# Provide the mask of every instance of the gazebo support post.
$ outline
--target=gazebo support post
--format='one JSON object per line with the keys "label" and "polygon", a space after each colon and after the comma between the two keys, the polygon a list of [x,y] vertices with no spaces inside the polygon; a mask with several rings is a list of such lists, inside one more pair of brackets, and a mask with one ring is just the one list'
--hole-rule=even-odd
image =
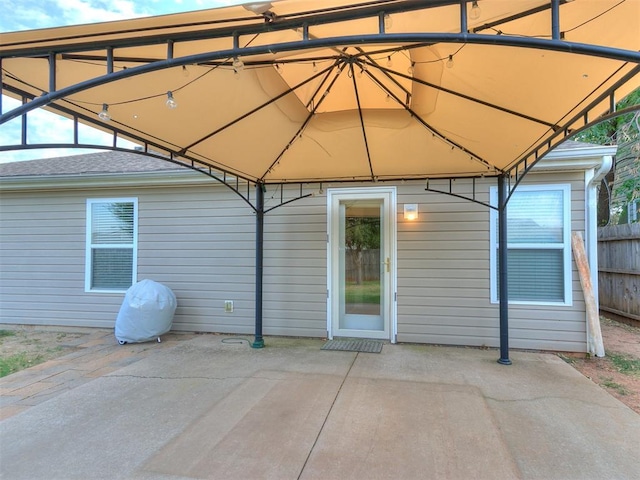
{"label": "gazebo support post", "polygon": [[508,179],[506,175],[502,175],[498,177],[498,225],[499,229],[498,233],[499,283],[499,312],[500,320],[499,324],[500,332],[500,357],[497,362],[505,366],[513,364],[509,358],[508,306],[508,278],[507,274],[508,266],[507,212],[508,190]]}
{"label": "gazebo support post", "polygon": [[264,239],[264,185],[261,183],[256,183],[256,205],[255,209],[256,215],[255,273],[255,337],[254,341],[251,345],[252,348],[264,348],[264,341],[262,331],[263,289],[263,261]]}

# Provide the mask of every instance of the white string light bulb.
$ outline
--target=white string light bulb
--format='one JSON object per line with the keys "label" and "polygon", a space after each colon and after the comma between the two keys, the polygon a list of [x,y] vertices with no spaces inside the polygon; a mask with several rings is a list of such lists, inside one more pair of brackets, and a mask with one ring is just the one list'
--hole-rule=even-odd
{"label": "white string light bulb", "polygon": [[243,61],[238,57],[234,57],[233,64],[234,69],[237,72],[241,71],[244,67],[245,66]]}
{"label": "white string light bulb", "polygon": [[171,109],[175,109],[178,105],[173,96],[172,92],[168,90],[167,95],[166,106]]}
{"label": "white string light bulb", "polygon": [[104,103],[103,106],[102,110],[103,111],[99,112],[98,117],[103,121],[107,121],[111,120],[111,117],[108,111],[108,104]]}
{"label": "white string light bulb", "polygon": [[454,64],[454,62],[453,55],[449,55],[445,65],[446,65],[447,68],[453,68]]}
{"label": "white string light bulb", "polygon": [[393,21],[391,16],[388,14],[384,14],[384,25],[385,31],[391,29],[393,25]]}
{"label": "white string light bulb", "polygon": [[480,17],[481,13],[481,9],[478,5],[478,1],[473,1],[469,16],[472,20],[476,20]]}

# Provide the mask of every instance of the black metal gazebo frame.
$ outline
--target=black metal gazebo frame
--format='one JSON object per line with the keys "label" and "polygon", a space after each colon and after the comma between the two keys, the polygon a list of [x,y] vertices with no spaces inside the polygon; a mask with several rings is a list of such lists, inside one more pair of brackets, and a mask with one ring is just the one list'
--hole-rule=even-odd
{"label": "black metal gazebo frame", "polygon": [[[507,205],[514,190],[542,157],[561,142],[594,124],[614,116],[640,109],[638,105],[616,112],[616,91],[640,73],[640,52],[564,41],[559,26],[560,6],[564,0],[551,0],[547,5],[520,13],[520,18],[547,9],[551,12],[551,39],[521,37],[510,35],[488,35],[480,33],[483,29],[496,28],[498,23],[486,24],[472,31],[467,28],[467,0],[434,0],[429,2],[410,0],[385,4],[375,2],[352,9],[321,10],[301,16],[273,19],[266,15],[264,21],[238,28],[221,25],[206,25],[199,29],[178,33],[139,37],[133,34],[126,39],[97,41],[49,47],[8,50],[0,55],[0,67],[4,57],[46,57],[49,62],[49,89],[40,95],[3,83],[2,92],[21,99],[23,104],[12,110],[4,111],[0,102],[0,125],[21,117],[21,139],[17,144],[0,146],[0,152],[19,149],[75,147],[130,151],[155,157],[198,171],[224,184],[238,194],[256,214],[255,252],[255,338],[252,347],[259,348],[264,346],[262,319],[264,216],[273,209],[311,195],[303,193],[306,182],[283,182],[273,183],[207,164],[180,148],[171,149],[122,129],[115,123],[100,122],[92,111],[82,114],[53,102],[90,88],[150,72],[193,64],[230,64],[232,58],[326,47],[385,44],[420,45],[439,43],[479,44],[537,49],[608,58],[636,64],[632,70],[571,118],[564,118],[561,124],[548,126],[555,132],[514,161],[508,168],[483,177],[495,177],[498,188],[498,205],[492,205],[454,191],[451,176],[448,189],[429,188],[428,180],[426,190],[463,198],[496,210],[499,218],[498,250],[499,264],[500,364],[509,364],[507,249]],[[393,34],[385,31],[384,15],[455,4],[460,5],[459,33],[427,33]],[[28,140],[27,113],[42,106],[72,119],[73,142],[32,144]],[[72,58],[80,50],[104,51],[93,59],[106,63],[106,70],[103,75],[57,90],[56,59]],[[317,39],[309,36],[310,26],[372,17],[378,18],[378,31],[367,35],[345,36]],[[147,62],[135,67],[114,71],[114,48],[165,43],[166,58]],[[233,48],[229,49],[179,57],[174,56],[175,45],[181,42],[215,37],[233,39]],[[302,37],[299,41],[257,46],[239,46],[239,36],[289,29],[301,30]],[[79,141],[78,128],[80,123],[98,126],[110,132],[113,140],[111,145],[84,144]],[[300,191],[290,199],[282,196],[277,206],[265,208],[264,194],[267,186],[295,185]],[[125,138],[143,146],[142,150],[132,150],[118,146],[119,138]],[[344,58],[352,69],[354,64],[368,61],[365,56]],[[609,111],[603,115],[599,108],[603,101],[609,101]],[[345,180],[327,178],[321,181],[337,183]],[[463,177],[474,183],[479,177]]]}

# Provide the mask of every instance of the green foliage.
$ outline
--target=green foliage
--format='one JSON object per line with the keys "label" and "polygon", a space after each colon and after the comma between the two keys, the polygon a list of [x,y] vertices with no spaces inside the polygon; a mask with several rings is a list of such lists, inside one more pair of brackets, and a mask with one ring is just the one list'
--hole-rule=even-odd
{"label": "green foliage", "polygon": [[11,374],[23,369],[28,368],[43,362],[44,361],[44,357],[38,354],[32,355],[23,352],[23,353],[14,354],[6,358],[0,358],[0,378]]}
{"label": "green foliage", "polygon": [[376,217],[347,217],[345,229],[345,243],[347,248],[359,251],[365,249],[376,249],[380,248],[380,220]]}
{"label": "green foliage", "polygon": [[607,378],[602,381],[601,384],[603,387],[611,389],[616,391],[621,395],[627,395],[630,393],[629,392],[624,386],[614,382],[612,378]]}
{"label": "green foliage", "polygon": [[365,273],[362,255],[364,251],[371,250],[379,250],[380,246],[380,242],[381,222],[379,216],[347,216],[345,219],[345,246],[349,253],[350,262],[352,266],[350,278],[354,278],[359,286],[365,279]]}
{"label": "green foliage", "polygon": [[[627,223],[629,217],[627,209],[630,202],[640,197],[640,110],[636,110],[599,123],[577,135],[574,140],[602,145],[617,145],[616,160],[614,170],[608,174],[605,180],[608,186],[607,194],[601,193],[598,208],[598,225]],[[618,103],[616,107],[617,111],[640,105],[640,88],[638,88]]]}
{"label": "green foliage", "polygon": [[381,286],[379,281],[366,281],[359,284],[352,282],[347,282],[345,289],[345,301],[349,304],[357,303],[376,304],[380,304],[380,294]]}
{"label": "green foliage", "polygon": [[638,359],[628,355],[614,353],[610,353],[609,356],[612,362],[619,372],[626,374],[633,375],[640,375],[640,359]]}
{"label": "green foliage", "polygon": [[[600,145],[617,145],[621,140],[620,135],[633,136],[638,135],[638,125],[633,119],[639,113],[635,112],[622,115],[597,124],[581,133],[576,136],[575,140]],[[640,104],[640,87],[616,104],[616,110],[622,110],[628,107]]]}
{"label": "green foliage", "polygon": [[5,337],[14,336],[16,335],[15,331],[7,330],[3,330],[5,329],[1,330],[0,331],[0,337]]}

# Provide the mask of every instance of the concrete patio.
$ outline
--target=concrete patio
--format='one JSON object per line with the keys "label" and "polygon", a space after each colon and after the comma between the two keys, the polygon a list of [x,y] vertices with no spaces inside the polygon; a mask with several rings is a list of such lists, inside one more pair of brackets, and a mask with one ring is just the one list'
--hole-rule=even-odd
{"label": "concrete patio", "polygon": [[110,332],[96,331],[90,342],[72,354],[1,380],[3,420],[0,424],[0,475],[8,479],[315,479],[460,479],[511,478],[534,479],[621,479],[640,478],[637,448],[640,443],[640,417],[553,354],[512,352],[513,366],[499,366],[496,351],[419,345],[385,345],[381,354],[323,351],[321,339],[266,338],[267,348],[254,351],[245,343],[225,343],[230,337],[215,335],[168,335],[162,344],[118,345]]}

